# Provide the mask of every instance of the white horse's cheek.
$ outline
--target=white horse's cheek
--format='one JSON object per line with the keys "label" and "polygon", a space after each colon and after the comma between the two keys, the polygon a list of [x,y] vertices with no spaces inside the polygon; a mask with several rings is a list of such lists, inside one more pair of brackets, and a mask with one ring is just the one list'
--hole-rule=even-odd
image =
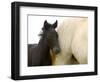
{"label": "white horse's cheek", "polygon": [[[76,18],[77,19],[64,20],[66,21],[62,23],[57,30],[57,31],[59,35],[59,42],[61,49],[61,53],[59,53],[56,57],[56,59],[54,63],[56,65],[70,64],[72,54],[74,54],[75,58],[79,61],[79,63],[83,64],[81,63],[87,63],[88,47],[88,41],[87,37],[83,37],[86,36],[87,36],[87,17],[85,20],[84,18],[80,19]],[[83,28],[86,27],[85,29]]]}
{"label": "white horse's cheek", "polygon": [[82,42],[78,42],[78,44],[75,44],[76,42],[73,44],[72,49],[73,54],[75,57],[79,62],[80,63],[87,63],[87,54],[88,56],[87,52],[88,54],[87,47],[86,43],[81,41]]}
{"label": "white horse's cheek", "polygon": [[87,58],[88,54],[88,36],[87,29],[87,25],[84,25],[82,28],[82,26],[78,28],[73,40],[72,45],[72,52],[77,60],[78,60],[79,63],[83,64],[87,64],[87,60],[88,56]]}
{"label": "white horse's cheek", "polygon": [[[59,35],[59,41],[61,49],[61,53],[60,53],[56,56],[55,65],[60,65],[67,64],[71,63],[69,62],[70,60],[72,55],[71,52],[71,47],[70,49],[71,41],[72,36],[71,38],[72,35],[70,34],[74,34],[72,32],[74,31],[70,29],[72,28],[70,28],[68,23],[66,24],[61,25],[59,29],[57,31]],[[65,31],[65,29],[66,29],[66,30]]]}

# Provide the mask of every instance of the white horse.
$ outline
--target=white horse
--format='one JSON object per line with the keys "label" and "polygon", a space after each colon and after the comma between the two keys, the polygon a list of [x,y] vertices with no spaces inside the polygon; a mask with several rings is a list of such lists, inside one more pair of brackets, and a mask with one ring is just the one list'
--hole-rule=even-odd
{"label": "white horse", "polygon": [[70,18],[68,19],[63,21],[63,23],[59,26],[57,30],[59,37],[59,42],[61,50],[61,52],[60,53],[55,55],[55,59],[53,59],[53,63],[54,65],[58,65],[73,64],[87,64],[88,62],[88,18]]}

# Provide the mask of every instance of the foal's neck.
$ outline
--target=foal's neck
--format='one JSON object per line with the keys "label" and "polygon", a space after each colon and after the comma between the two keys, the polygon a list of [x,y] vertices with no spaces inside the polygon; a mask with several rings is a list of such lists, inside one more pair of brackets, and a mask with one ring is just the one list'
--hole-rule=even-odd
{"label": "foal's neck", "polygon": [[46,51],[47,49],[49,52],[50,49],[45,38],[41,38],[38,44],[40,47]]}

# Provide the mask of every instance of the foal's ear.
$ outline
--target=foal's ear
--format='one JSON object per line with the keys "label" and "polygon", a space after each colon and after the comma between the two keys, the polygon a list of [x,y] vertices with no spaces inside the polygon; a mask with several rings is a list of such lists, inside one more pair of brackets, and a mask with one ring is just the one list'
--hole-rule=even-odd
{"label": "foal's ear", "polygon": [[47,24],[47,20],[45,20],[44,23],[44,27],[47,26],[48,22]]}
{"label": "foal's ear", "polygon": [[47,20],[44,21],[44,25],[42,29],[43,30],[47,30],[48,24]]}
{"label": "foal's ear", "polygon": [[56,21],[53,25],[54,30],[57,26],[58,22],[58,21],[56,19]]}

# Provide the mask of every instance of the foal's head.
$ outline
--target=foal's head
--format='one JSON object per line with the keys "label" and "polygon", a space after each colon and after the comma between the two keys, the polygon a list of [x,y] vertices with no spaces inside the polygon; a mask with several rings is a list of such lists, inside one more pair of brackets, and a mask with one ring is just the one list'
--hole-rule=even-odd
{"label": "foal's head", "polygon": [[43,31],[43,35],[42,33],[43,38],[45,38],[47,44],[52,51],[56,54],[60,52],[60,49],[58,39],[58,35],[56,31],[55,30],[56,26],[57,28],[57,21],[53,24],[48,23],[45,19],[44,24],[42,29]]}

